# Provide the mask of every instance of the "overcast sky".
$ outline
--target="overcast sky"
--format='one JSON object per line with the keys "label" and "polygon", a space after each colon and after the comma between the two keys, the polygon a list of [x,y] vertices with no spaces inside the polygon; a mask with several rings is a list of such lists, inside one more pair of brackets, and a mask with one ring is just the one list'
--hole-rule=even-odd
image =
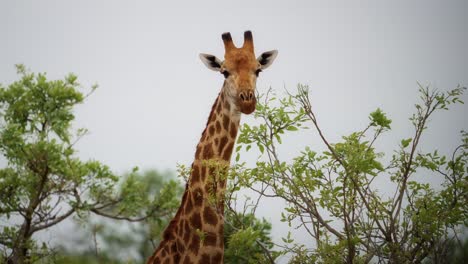
{"label": "overcast sky", "polygon": [[[468,1],[369,1],[235,1],[20,1],[0,0],[0,83],[6,85],[17,79],[14,64],[23,63],[34,72],[47,72],[49,78],[61,78],[70,72],[77,74],[84,89],[97,82],[100,87],[76,112],[76,127],[86,127],[91,133],[77,144],[81,157],[97,159],[107,164],[118,174],[136,166],[143,168],[175,169],[177,163],[190,164],[213,102],[223,82],[222,75],[208,70],[198,59],[198,53],[210,53],[222,58],[224,50],[221,38],[223,32],[230,31],[236,44],[241,45],[244,30],[252,30],[257,54],[275,48],[280,52],[273,65],[262,73],[257,84],[260,93],[271,87],[281,95],[285,88],[293,91],[298,83],[309,84],[315,111],[324,131],[332,141],[365,126],[370,112],[380,107],[393,119],[393,130],[379,144],[384,149],[389,149],[403,138],[411,137],[409,117],[417,100],[417,81],[441,90],[453,89],[457,84],[468,85]],[[459,130],[468,129],[467,106],[457,106],[450,113],[436,114],[431,121],[433,127],[423,139],[425,149],[437,148],[447,152],[459,142]],[[320,146],[315,133],[309,133],[288,139],[282,149],[282,157],[292,156],[306,144]],[[259,212],[273,222],[276,233],[280,234],[287,230],[278,223],[279,212],[270,210],[270,203],[265,203]],[[252,122],[252,117],[243,117],[242,122]]]}

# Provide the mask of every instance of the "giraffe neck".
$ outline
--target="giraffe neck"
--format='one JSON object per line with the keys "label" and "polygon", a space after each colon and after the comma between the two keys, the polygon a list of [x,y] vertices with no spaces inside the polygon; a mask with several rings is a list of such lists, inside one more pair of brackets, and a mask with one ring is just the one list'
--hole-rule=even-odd
{"label": "giraffe neck", "polygon": [[197,146],[194,163],[197,162],[209,160],[214,160],[223,161],[229,164],[240,121],[240,113],[230,100],[230,96],[226,87],[228,85],[225,83],[215,102],[212,107],[205,129],[202,133],[201,139]]}
{"label": "giraffe neck", "polygon": [[196,149],[195,158],[182,200],[180,208],[164,233],[163,239],[155,253],[147,263],[159,263],[168,258],[175,263],[189,260],[193,263],[222,263],[224,251],[224,194],[226,187],[226,175],[238,130],[240,121],[240,113],[230,99],[229,91],[226,81],[213,106],[206,125]]}

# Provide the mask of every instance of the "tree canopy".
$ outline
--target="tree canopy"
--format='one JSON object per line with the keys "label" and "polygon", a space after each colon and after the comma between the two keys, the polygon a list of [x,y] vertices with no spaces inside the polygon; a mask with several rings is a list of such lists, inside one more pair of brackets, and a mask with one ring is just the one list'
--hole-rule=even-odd
{"label": "tree canopy", "polygon": [[[368,126],[342,137],[339,142],[330,142],[320,125],[311,103],[308,86],[299,85],[297,93],[280,99],[269,93],[264,96],[255,113],[260,124],[252,126],[244,124],[239,137],[237,151],[243,149],[247,151],[256,146],[259,157],[254,167],[238,166],[235,173],[238,185],[253,190],[263,199],[278,198],[286,202],[287,206],[281,214],[283,221],[300,228],[310,236],[312,242],[306,245],[295,242],[294,236],[283,237],[283,254],[292,253],[291,263],[367,263],[371,261],[395,263],[417,263],[431,259],[436,262],[447,257],[448,245],[461,244],[459,235],[466,229],[468,216],[468,151],[468,133],[461,131],[461,143],[447,156],[442,155],[436,150],[426,153],[420,151],[422,136],[428,129],[430,117],[436,112],[447,110],[452,105],[462,103],[461,98],[466,88],[460,86],[445,92],[433,90],[428,87],[419,86],[420,102],[415,105],[415,112],[409,119],[413,127],[413,136],[403,139],[391,154],[376,150],[375,143],[384,134],[391,130],[391,121],[380,108],[369,114]],[[326,150],[319,151],[310,146],[305,146],[298,156],[282,159],[278,147],[283,138],[310,126],[317,133]],[[442,187],[416,179],[416,174],[424,174],[427,178],[437,178],[443,180]],[[376,178],[384,179],[391,194],[387,195],[381,192],[382,187],[373,183]]]}
{"label": "tree canopy", "polygon": [[92,214],[119,220],[140,221],[150,218],[156,219],[173,214],[175,199],[173,184],[162,188],[161,195],[150,196],[140,190],[145,188],[144,183],[138,181],[132,176],[126,178],[122,184],[118,184],[120,178],[113,173],[109,167],[95,160],[83,161],[76,156],[75,143],[87,133],[86,129],[73,129],[72,123],[75,117],[72,109],[84,101],[98,86],[93,86],[86,95],[82,92],[83,88],[79,84],[75,75],[69,74],[62,80],[47,80],[46,74],[36,74],[28,72],[22,64],[16,67],[21,79],[5,87],[0,86],[0,151],[7,163],[0,171],[0,218],[7,223],[2,225],[0,231],[1,256],[10,263],[30,263],[45,257],[50,253],[45,243],[39,244],[35,241],[34,234],[58,224],[72,216],[84,218]]}

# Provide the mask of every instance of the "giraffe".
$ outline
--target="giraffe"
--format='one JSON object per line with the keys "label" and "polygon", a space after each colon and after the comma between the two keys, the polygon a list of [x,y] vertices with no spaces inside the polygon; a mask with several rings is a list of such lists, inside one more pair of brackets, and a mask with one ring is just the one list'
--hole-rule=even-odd
{"label": "giraffe", "polygon": [[162,240],[152,256],[148,259],[148,263],[192,263],[215,264],[223,262],[224,252],[224,241],[223,237],[224,225],[224,194],[226,187],[226,177],[218,171],[226,171],[230,161],[239,126],[241,114],[250,114],[255,110],[256,102],[255,90],[257,78],[260,72],[270,66],[278,54],[276,50],[265,52],[255,59],[252,31],[245,31],[244,36],[244,45],[240,48],[235,47],[229,32],[221,34],[225,49],[224,62],[214,56],[207,54],[200,54],[200,59],[210,69],[222,73],[225,79],[222,88],[213,105],[205,128],[196,149],[195,157],[182,199],[180,207],[164,232]]}

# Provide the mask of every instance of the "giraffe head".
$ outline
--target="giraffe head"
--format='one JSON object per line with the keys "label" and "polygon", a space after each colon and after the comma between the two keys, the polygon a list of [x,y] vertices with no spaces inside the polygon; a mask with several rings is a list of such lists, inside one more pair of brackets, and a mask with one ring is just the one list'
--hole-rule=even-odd
{"label": "giraffe head", "polygon": [[247,30],[244,34],[244,43],[241,48],[237,48],[233,42],[230,33],[225,33],[221,35],[224,43],[225,49],[224,62],[212,55],[206,54],[200,54],[201,61],[210,69],[222,73],[225,78],[225,87],[230,103],[239,111],[245,114],[250,114],[255,110],[256,102],[255,90],[257,78],[260,72],[271,65],[277,55],[277,51],[274,50],[262,53],[258,58],[255,57],[252,32]]}

